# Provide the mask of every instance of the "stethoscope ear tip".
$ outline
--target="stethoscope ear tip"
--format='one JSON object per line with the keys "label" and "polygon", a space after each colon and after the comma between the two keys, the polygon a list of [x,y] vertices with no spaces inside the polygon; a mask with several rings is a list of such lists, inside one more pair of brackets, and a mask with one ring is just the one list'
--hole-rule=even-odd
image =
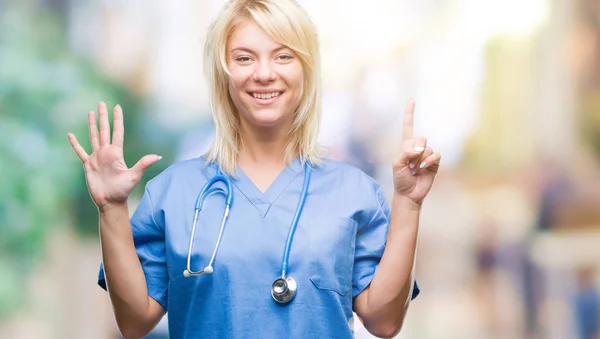
{"label": "stethoscope ear tip", "polygon": [[206,267],[201,271],[199,272],[194,272],[192,275],[192,272],[190,270],[186,269],[183,271],[183,275],[186,279],[187,278],[193,275],[196,276],[198,276],[204,274],[209,274],[213,273],[214,269],[213,269],[212,265],[210,265]]}

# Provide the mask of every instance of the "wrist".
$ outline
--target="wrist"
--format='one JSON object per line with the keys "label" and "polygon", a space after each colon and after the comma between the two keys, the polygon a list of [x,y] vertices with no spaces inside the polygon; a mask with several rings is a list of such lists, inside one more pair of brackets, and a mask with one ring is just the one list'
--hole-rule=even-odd
{"label": "wrist", "polygon": [[123,201],[125,202],[113,203],[107,203],[101,206],[98,206],[98,210],[101,215],[105,215],[110,214],[123,212],[123,211],[127,212],[128,208],[127,201]]}
{"label": "wrist", "polygon": [[411,211],[419,212],[421,209],[422,205],[422,201],[420,202],[416,202],[407,196],[396,193],[394,193],[392,205]]}

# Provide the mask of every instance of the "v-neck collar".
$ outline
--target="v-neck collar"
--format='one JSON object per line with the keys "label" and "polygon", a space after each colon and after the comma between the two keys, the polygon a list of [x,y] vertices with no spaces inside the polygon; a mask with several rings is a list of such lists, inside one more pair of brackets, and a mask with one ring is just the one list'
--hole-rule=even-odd
{"label": "v-neck collar", "polygon": [[255,207],[261,216],[264,218],[272,205],[285,190],[293,181],[296,177],[304,171],[299,157],[297,157],[280,172],[264,193],[260,190],[248,176],[244,172],[238,165],[236,168],[237,176],[233,178],[232,182],[238,189]]}

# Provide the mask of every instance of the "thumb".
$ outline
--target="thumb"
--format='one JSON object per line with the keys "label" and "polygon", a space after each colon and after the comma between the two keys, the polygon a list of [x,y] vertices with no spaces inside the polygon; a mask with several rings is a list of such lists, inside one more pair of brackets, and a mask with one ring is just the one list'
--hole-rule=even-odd
{"label": "thumb", "polygon": [[143,173],[149,166],[158,161],[163,157],[153,154],[149,155],[147,155],[141,158],[131,169],[132,171],[141,177]]}
{"label": "thumb", "polygon": [[408,139],[403,141],[402,146],[402,151],[400,155],[397,160],[398,165],[405,165],[409,162],[416,160],[420,157],[424,150],[424,148],[420,147],[416,147],[413,139]]}

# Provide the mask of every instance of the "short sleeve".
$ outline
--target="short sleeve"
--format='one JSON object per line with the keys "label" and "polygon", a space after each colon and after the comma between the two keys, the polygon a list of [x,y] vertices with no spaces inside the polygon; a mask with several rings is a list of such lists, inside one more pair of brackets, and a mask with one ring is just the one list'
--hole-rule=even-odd
{"label": "short sleeve", "polygon": [[[166,256],[164,226],[156,224],[156,219],[154,215],[154,208],[151,196],[147,186],[144,194],[131,219],[131,224],[135,247],[145,275],[147,286],[149,296],[161,304],[166,311],[167,307],[168,285],[169,280],[166,262]],[[103,265],[100,265],[100,271],[98,277],[98,283],[103,289],[107,289],[104,273]]]}
{"label": "short sleeve", "polygon": [[[376,186],[375,196],[373,204],[365,211],[363,219],[359,224],[356,240],[352,284],[352,288],[353,298],[362,292],[371,282],[383,254],[385,247],[389,225],[390,208],[380,186]],[[420,292],[419,286],[415,280],[411,299],[415,299]]]}

